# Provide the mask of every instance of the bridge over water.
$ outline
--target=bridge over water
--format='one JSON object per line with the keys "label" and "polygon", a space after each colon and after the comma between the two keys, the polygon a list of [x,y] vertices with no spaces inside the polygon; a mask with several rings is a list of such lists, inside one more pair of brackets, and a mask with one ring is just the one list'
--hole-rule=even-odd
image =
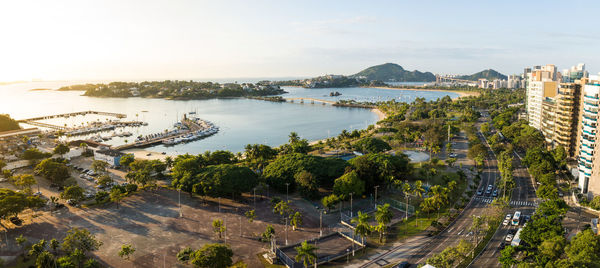
{"label": "bridge over water", "polygon": [[304,97],[297,97],[293,98],[284,98],[289,102],[293,102],[299,99],[300,103],[304,103],[306,101],[311,101],[311,103],[318,102],[325,104],[329,104],[332,105],[336,103],[337,102],[325,100],[321,99]]}

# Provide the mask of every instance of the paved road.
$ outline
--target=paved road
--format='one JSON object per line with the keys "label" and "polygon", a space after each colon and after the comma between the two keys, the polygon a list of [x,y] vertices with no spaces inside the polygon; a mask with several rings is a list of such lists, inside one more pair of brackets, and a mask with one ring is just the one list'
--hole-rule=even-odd
{"label": "paved road", "polygon": [[[513,174],[516,186],[513,190],[513,194],[511,200],[511,207],[508,212],[512,215],[517,211],[521,211],[522,215],[532,215],[535,210],[536,204],[536,196],[532,181],[526,168],[521,165],[521,161],[516,154],[513,158]],[[498,261],[498,257],[500,256],[500,246],[504,241],[506,236],[511,229],[518,229],[519,226],[501,226],[492,238],[487,246],[472,264],[472,267],[501,267],[501,265]]]}

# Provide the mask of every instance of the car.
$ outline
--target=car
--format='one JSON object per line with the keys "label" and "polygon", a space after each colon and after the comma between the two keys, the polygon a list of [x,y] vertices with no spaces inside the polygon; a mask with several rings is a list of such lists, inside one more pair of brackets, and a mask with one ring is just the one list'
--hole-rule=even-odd
{"label": "car", "polygon": [[33,195],[38,197],[42,196],[42,193],[38,191],[38,192],[33,193]]}
{"label": "car", "polygon": [[561,192],[558,193],[559,197],[563,197],[565,195]]}
{"label": "car", "polygon": [[500,243],[499,248],[497,249],[502,250],[505,248],[506,244],[504,243]]}
{"label": "car", "polygon": [[457,156],[457,154],[455,153],[451,153],[450,152],[449,157],[456,158]]}
{"label": "car", "polygon": [[510,222],[511,221],[507,219],[503,219],[505,220],[501,223],[505,226],[508,226]]}
{"label": "car", "polygon": [[514,235],[517,233],[517,229],[509,229],[508,232],[509,234]]}
{"label": "car", "polygon": [[77,203],[78,202],[74,199],[69,199],[67,200],[67,204],[68,204],[72,206],[76,205]]}
{"label": "car", "polygon": [[0,183],[2,182],[6,182],[9,180],[6,178],[0,178]]}
{"label": "car", "polygon": [[487,195],[491,194],[491,190],[489,189],[487,189],[485,193]]}
{"label": "car", "polygon": [[492,194],[493,197],[497,197],[498,195],[498,194],[497,190],[494,190]]}
{"label": "car", "polygon": [[513,238],[513,235],[512,234],[508,234],[505,239],[506,242],[511,242]]}
{"label": "car", "polygon": [[477,190],[477,195],[480,196],[483,194],[483,191],[480,189]]}
{"label": "car", "polygon": [[524,215],[523,218],[524,223],[528,222],[530,220],[530,216],[528,215]]}
{"label": "car", "polygon": [[507,214],[505,217],[506,220],[508,220],[512,219],[512,214]]}

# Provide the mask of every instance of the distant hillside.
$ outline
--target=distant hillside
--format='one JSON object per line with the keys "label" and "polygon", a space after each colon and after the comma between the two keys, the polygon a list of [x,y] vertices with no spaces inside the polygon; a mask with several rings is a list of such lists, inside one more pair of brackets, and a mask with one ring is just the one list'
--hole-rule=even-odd
{"label": "distant hillside", "polygon": [[417,82],[430,82],[436,80],[435,75],[430,72],[421,72],[417,70],[413,71],[408,71],[403,69],[400,65],[392,63],[385,63],[385,64],[373,66],[363,70],[351,76],[354,77],[365,77],[368,81],[376,80],[380,81]]}
{"label": "distant hillside", "polygon": [[499,79],[506,80],[507,76],[500,73],[492,69],[488,69],[471,75],[467,75],[456,77],[459,79],[461,79],[475,81],[482,78],[489,80]]}

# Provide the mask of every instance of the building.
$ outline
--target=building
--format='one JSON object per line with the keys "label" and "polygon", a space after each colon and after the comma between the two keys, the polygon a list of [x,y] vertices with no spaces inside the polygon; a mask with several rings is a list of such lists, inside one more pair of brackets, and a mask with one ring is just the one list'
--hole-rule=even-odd
{"label": "building", "polygon": [[120,166],[120,161],[121,159],[125,154],[119,151],[110,149],[102,148],[101,149],[95,150],[94,153],[94,159],[97,160],[103,161],[107,163],[112,166]]}
{"label": "building", "polygon": [[587,79],[583,79],[582,95],[580,118],[580,122],[578,125],[578,178],[578,185],[581,191],[590,195],[595,195],[600,194],[600,158],[595,157],[598,153],[598,143],[599,139],[598,134],[598,113],[600,102],[600,75],[593,75]]}
{"label": "building", "polygon": [[521,88],[521,76],[517,75],[509,75],[508,78],[506,86],[506,88],[510,89],[514,89]]}
{"label": "building", "polygon": [[528,79],[526,90],[526,107],[529,125],[539,130],[542,130],[542,119],[543,101],[548,97],[553,97],[557,95],[558,80],[558,76],[556,72],[556,67],[553,65],[547,65],[542,67],[538,66],[534,67],[530,74],[526,74]]}

